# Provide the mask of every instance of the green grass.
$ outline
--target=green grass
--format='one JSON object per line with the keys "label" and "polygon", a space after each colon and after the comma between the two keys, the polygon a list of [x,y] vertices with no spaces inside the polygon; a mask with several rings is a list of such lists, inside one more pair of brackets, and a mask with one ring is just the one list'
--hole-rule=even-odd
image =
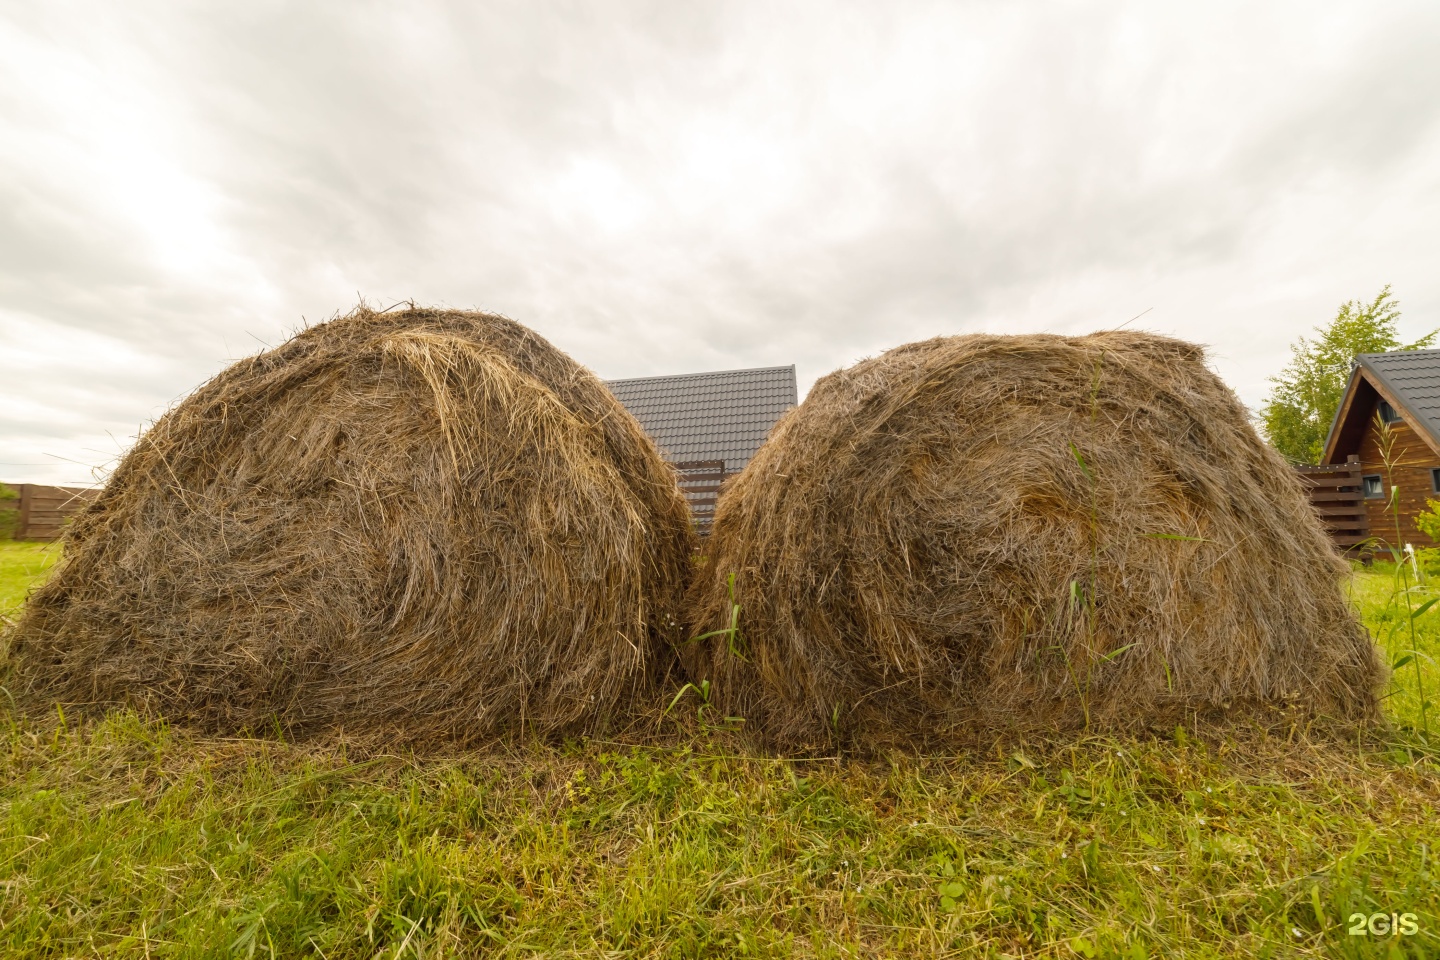
{"label": "green grass", "polygon": [[[1414,728],[1422,722],[1419,692],[1423,684],[1430,705],[1428,713],[1429,730],[1434,737],[1440,738],[1440,601],[1413,619],[1414,641],[1411,635],[1412,612],[1424,609],[1428,602],[1440,597],[1440,578],[1427,577],[1425,585],[1414,585],[1414,580],[1397,579],[1395,565],[1377,562],[1372,569],[1357,569],[1349,585],[1350,594],[1370,631],[1385,652],[1388,664],[1398,664],[1409,658],[1409,662],[1395,669],[1386,700],[1386,711],[1392,721],[1402,728]],[[1404,585],[1410,583],[1407,603]]]}
{"label": "green grass", "polygon": [[0,616],[15,617],[29,589],[43,580],[59,556],[58,548],[51,544],[0,540]]}
{"label": "green grass", "polygon": [[[0,956],[214,956],[415,957],[460,956],[790,957],[1040,956],[1073,957],[1431,956],[1440,954],[1440,885],[1433,846],[1440,832],[1440,765],[1412,727],[1416,702],[1401,670],[1399,692],[1388,700],[1397,729],[1352,740],[1254,731],[1009,743],[992,751],[934,758],[786,761],[747,755],[729,735],[688,728],[660,746],[594,742],[419,762],[403,756],[351,760],[343,750],[255,740],[204,738],[120,711],[99,722],[0,720]],[[1397,619],[1383,570],[1356,573],[1353,594],[1371,628],[1396,651]],[[1416,913],[1416,936],[1349,936],[1350,914]],[[1438,611],[1420,617],[1422,650],[1436,651]],[[33,566],[0,587],[10,596],[44,574]]]}

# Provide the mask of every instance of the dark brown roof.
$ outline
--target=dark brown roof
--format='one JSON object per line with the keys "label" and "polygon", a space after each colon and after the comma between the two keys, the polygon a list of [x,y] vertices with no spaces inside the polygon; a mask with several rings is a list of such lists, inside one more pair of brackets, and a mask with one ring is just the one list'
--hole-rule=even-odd
{"label": "dark brown roof", "polygon": [[1377,398],[1386,399],[1404,419],[1436,452],[1440,454],[1440,349],[1361,354],[1357,356],[1345,397],[1337,411],[1329,433],[1322,463],[1342,463],[1347,454],[1355,452]]}
{"label": "dark brown roof", "polygon": [[673,462],[725,460],[727,473],[740,470],[752,457],[775,422],[798,401],[795,366],[788,366],[606,381],[609,388],[654,439],[664,455]]}

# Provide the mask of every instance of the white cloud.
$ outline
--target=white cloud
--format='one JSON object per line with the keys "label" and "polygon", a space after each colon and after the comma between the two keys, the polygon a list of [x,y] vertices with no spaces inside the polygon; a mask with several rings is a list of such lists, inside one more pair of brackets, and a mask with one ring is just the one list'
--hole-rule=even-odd
{"label": "white cloud", "polygon": [[1328,318],[1340,302],[1394,283],[1414,332],[1440,323],[1440,281],[1433,273],[1440,209],[1439,9],[1429,4],[1114,5],[951,3],[545,5],[530,3],[298,6],[265,2],[227,7],[145,3],[0,6],[0,348],[25,358],[0,375],[0,476],[53,480],[73,470],[26,467],[42,452],[99,464],[124,442],[101,439],[144,422],[226,363],[369,296],[496,309],[529,324],[605,376],[626,376],[796,362],[804,380],[906,340],[967,330],[1080,332],[1117,325],[1151,307],[1137,325],[1212,344],[1219,370],[1254,404],[1295,337]]}

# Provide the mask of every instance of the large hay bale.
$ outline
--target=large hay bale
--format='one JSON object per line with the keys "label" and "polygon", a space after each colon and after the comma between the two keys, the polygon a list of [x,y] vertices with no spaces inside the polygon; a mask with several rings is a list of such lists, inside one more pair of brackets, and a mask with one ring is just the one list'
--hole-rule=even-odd
{"label": "large hay bale", "polygon": [[30,700],[93,703],[128,702],[216,730],[333,731],[380,743],[474,742],[521,727],[545,734],[589,731],[641,697],[652,703],[657,672],[668,668],[694,541],[689,514],[673,474],[639,426],[596,377],[533,332],[501,316],[420,309],[381,313],[364,309],[306,330],[282,346],[231,366],[161,418],[122,460],[99,499],[77,518],[64,540],[64,559],[51,580],[30,600],[12,637],[16,671]]}
{"label": "large hay bale", "polygon": [[755,458],[721,495],[705,568],[692,599],[700,631],[726,631],[732,614],[729,579],[733,574],[741,631],[702,638],[681,653],[693,678],[712,680],[715,703],[780,745],[817,748],[840,740],[877,745],[994,728],[1171,722],[1189,713],[1287,706],[1353,720],[1375,717],[1383,667],[1341,590],[1347,569],[1326,538],[1290,467],[1257,436],[1236,396],[1205,366],[1202,349],[1177,340],[1129,331],[1084,336],[958,336],[905,345],[819,380],[805,402],[779,422]]}

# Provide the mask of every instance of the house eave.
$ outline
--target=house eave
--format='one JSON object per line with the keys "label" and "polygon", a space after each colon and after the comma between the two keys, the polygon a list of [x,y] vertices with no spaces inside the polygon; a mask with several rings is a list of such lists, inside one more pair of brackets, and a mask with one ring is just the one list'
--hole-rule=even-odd
{"label": "house eave", "polygon": [[[1426,444],[1436,456],[1440,458],[1440,441],[1426,421],[1417,415],[1409,405],[1402,401],[1400,394],[1382,373],[1367,362],[1366,355],[1361,354],[1357,359],[1340,406],[1332,423],[1321,460],[1326,464],[1340,463],[1339,441],[1353,417],[1363,415],[1355,409],[1354,401],[1362,380],[1401,415],[1405,422]],[[1358,426],[1362,432],[1364,425]]]}

